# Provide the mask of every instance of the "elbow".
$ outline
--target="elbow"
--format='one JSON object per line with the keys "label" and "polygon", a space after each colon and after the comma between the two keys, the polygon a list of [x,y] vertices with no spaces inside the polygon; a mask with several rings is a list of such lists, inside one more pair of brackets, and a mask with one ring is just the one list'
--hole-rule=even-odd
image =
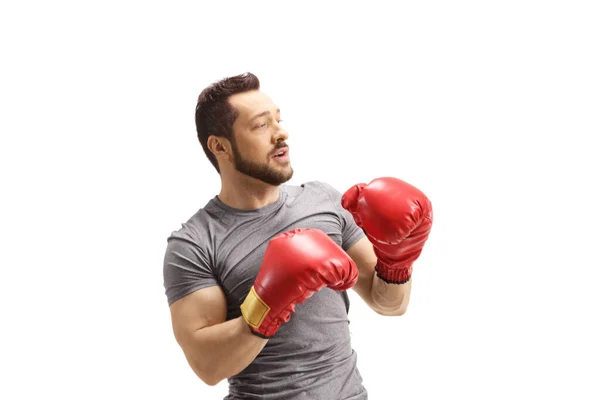
{"label": "elbow", "polygon": [[192,368],[197,377],[204,383],[209,386],[215,386],[220,383],[220,382],[224,379],[219,377],[213,372],[215,371],[203,371],[199,369],[196,367],[192,366]]}
{"label": "elbow", "polygon": [[407,307],[401,307],[393,311],[390,315],[391,316],[402,316],[406,313],[407,309]]}
{"label": "elbow", "polygon": [[407,304],[402,304],[398,306],[386,306],[374,303],[372,309],[378,314],[384,316],[401,316],[405,314],[407,310]]}
{"label": "elbow", "polygon": [[209,377],[207,378],[201,379],[206,385],[211,386],[215,386],[221,382],[223,380],[215,377]]}
{"label": "elbow", "polygon": [[409,303],[409,297],[404,295],[396,299],[391,300],[374,295],[371,300],[372,307],[375,312],[383,316],[401,316],[405,314],[407,310]]}
{"label": "elbow", "polygon": [[192,370],[198,378],[208,386],[215,386],[221,382],[224,378],[219,376],[216,370],[205,364],[191,359],[188,356],[188,362]]}
{"label": "elbow", "polygon": [[406,309],[405,308],[391,309],[385,309],[377,308],[379,309],[375,309],[375,312],[380,315],[385,316],[401,316],[405,314],[406,313]]}

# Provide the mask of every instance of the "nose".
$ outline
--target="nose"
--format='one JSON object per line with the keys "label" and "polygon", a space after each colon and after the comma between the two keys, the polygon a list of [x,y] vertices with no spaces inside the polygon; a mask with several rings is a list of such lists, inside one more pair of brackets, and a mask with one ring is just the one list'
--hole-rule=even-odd
{"label": "nose", "polygon": [[288,134],[286,130],[279,125],[278,124],[278,128],[273,136],[273,142],[276,143],[287,140],[288,138]]}

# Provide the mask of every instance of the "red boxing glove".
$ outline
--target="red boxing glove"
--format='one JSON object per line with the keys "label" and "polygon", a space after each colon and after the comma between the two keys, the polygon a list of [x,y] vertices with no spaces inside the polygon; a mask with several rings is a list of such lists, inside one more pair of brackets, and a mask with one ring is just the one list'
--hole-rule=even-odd
{"label": "red boxing glove", "polygon": [[253,333],[266,339],[274,335],[282,324],[288,321],[295,310],[295,305],[303,302],[325,286],[338,291],[347,290],[356,284],[358,277],[358,271],[354,262],[341,247],[322,231],[313,229],[296,229],[275,236],[268,244],[259,272],[251,290],[241,306],[242,315],[250,326]]}
{"label": "red boxing glove", "polygon": [[368,184],[360,183],[348,189],[342,197],[342,206],[352,214],[357,225],[363,229],[374,248],[378,261],[376,268],[377,275],[386,282],[399,284],[407,282],[411,277],[413,263],[420,255],[431,229],[433,216],[431,202],[419,189],[399,179],[388,177],[383,177],[374,180]]}

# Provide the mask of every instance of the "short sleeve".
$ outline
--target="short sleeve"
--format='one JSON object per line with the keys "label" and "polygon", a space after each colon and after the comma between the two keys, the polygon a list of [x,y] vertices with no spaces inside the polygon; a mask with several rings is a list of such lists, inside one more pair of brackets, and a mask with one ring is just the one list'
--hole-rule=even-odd
{"label": "short sleeve", "polygon": [[192,242],[185,239],[171,236],[168,240],[164,258],[163,269],[164,286],[169,306],[176,301],[197,290],[212,286],[218,285],[218,281],[212,271],[210,263],[206,253],[198,246]]}
{"label": "short sleeve", "polygon": [[342,247],[345,252],[356,243],[360,239],[365,236],[364,232],[356,223],[351,213],[341,206],[342,193],[329,184],[324,182],[318,182],[323,189],[329,196],[340,219],[342,227]]}

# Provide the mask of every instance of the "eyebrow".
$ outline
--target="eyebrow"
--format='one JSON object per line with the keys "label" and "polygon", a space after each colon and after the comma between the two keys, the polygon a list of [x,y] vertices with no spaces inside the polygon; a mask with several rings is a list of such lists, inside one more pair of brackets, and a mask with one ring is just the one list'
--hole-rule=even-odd
{"label": "eyebrow", "polygon": [[[252,121],[253,121],[258,118],[261,117],[268,115],[271,112],[269,111],[265,111],[263,112],[258,114],[254,116],[249,120]],[[277,114],[280,114],[280,109],[278,109],[276,110]]]}

